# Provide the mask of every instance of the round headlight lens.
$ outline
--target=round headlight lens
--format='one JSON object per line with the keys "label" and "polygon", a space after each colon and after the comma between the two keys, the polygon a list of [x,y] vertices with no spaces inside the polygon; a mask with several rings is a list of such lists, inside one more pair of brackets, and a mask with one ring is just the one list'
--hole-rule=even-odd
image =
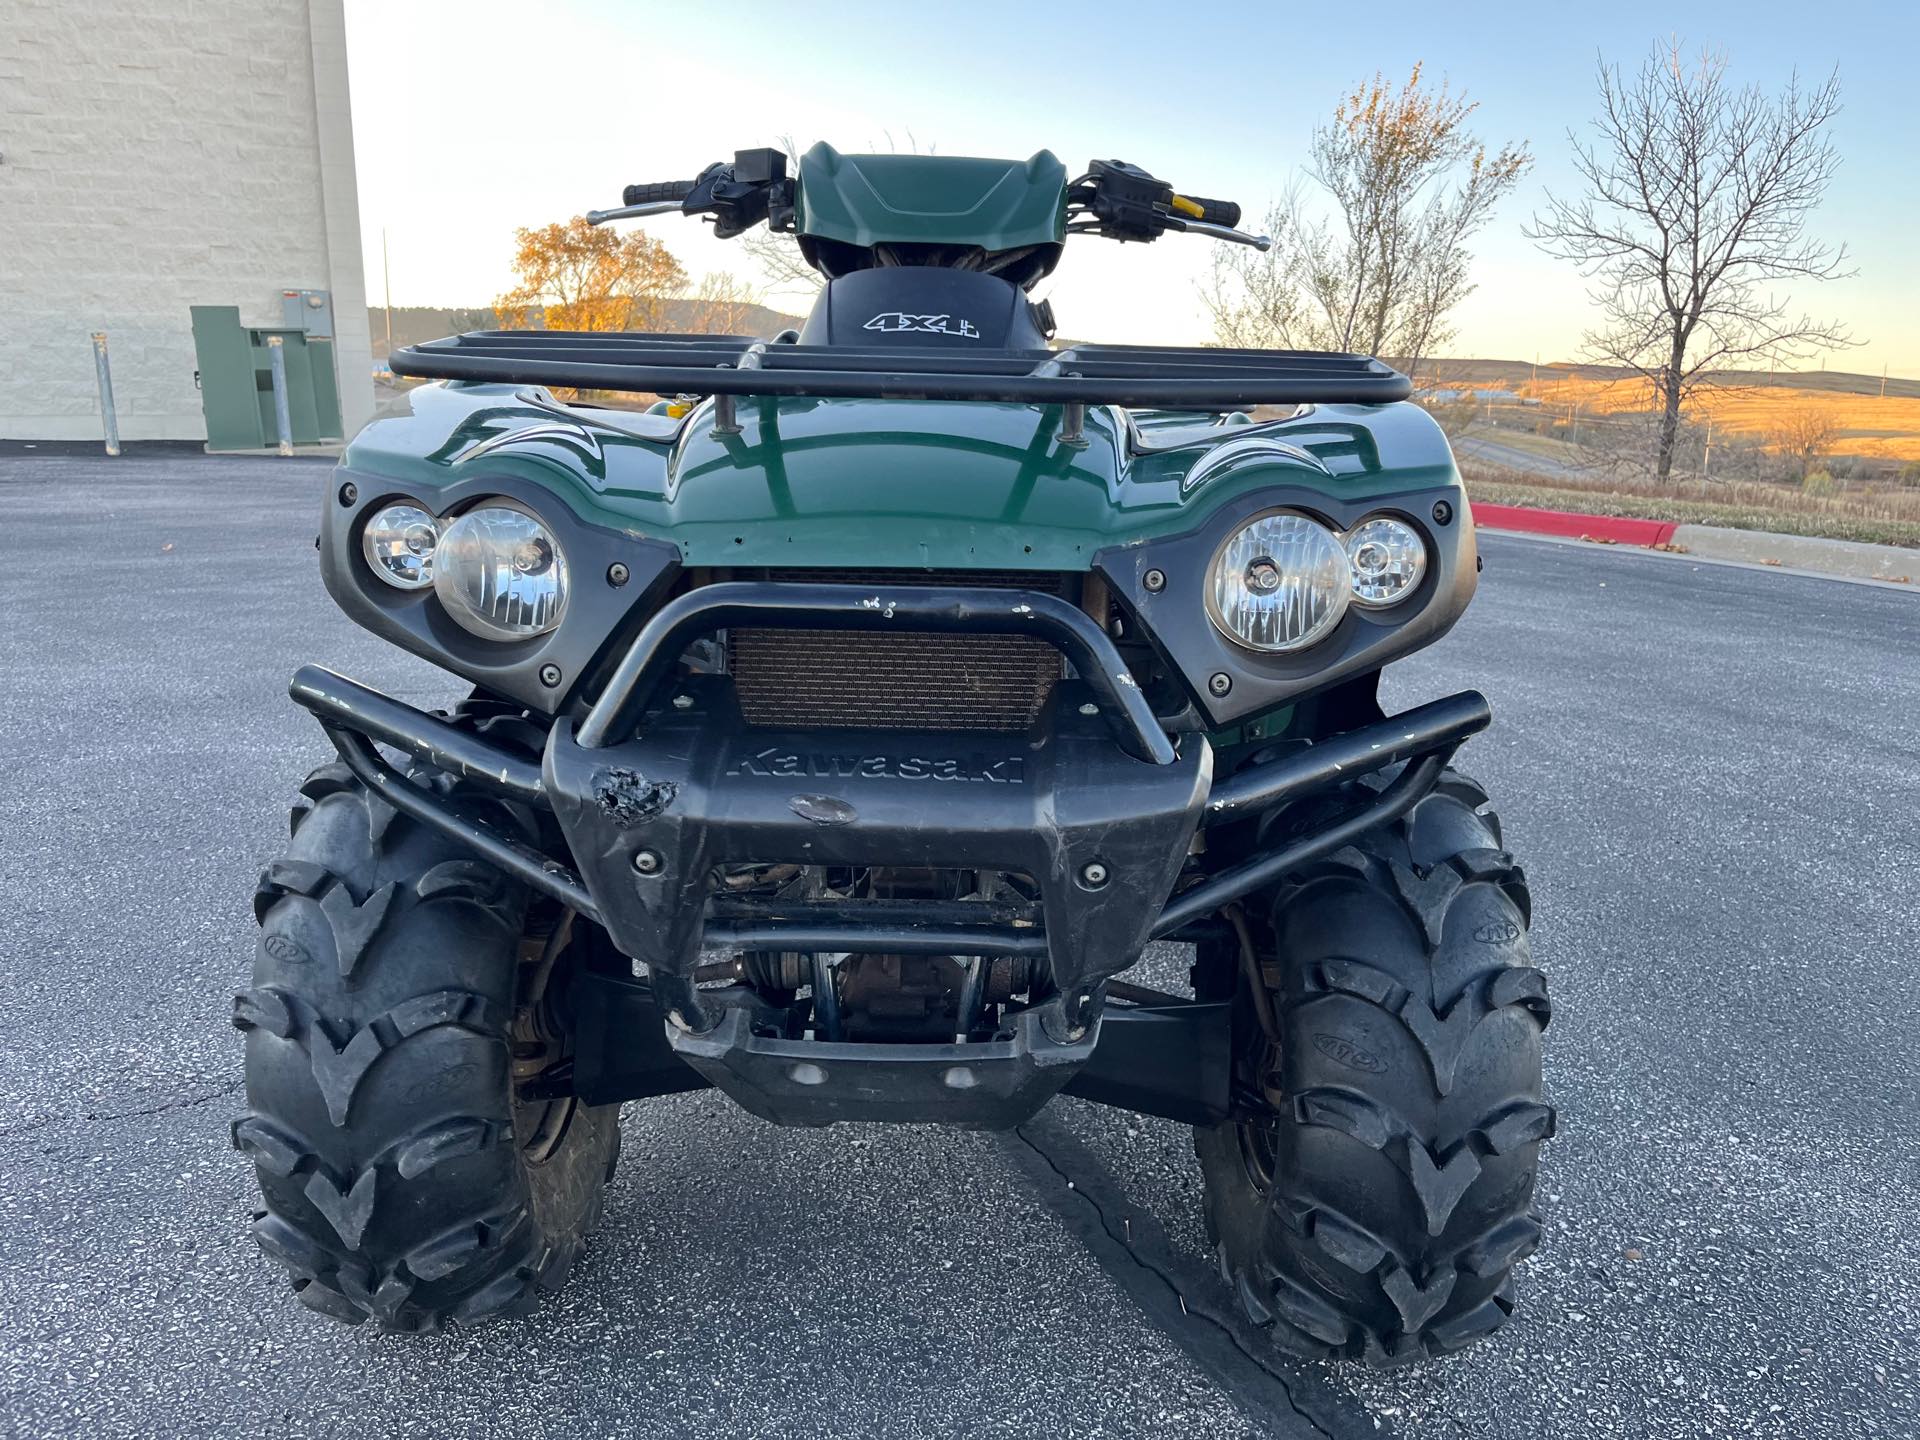
{"label": "round headlight lens", "polygon": [[1282,512],[1256,518],[1229,537],[1213,558],[1207,589],[1207,604],[1211,621],[1232,641],[1259,652],[1282,653],[1309,647],[1333,629],[1345,613],[1350,597],[1349,561],[1337,537],[1325,527],[1304,515]]}
{"label": "round headlight lens", "polygon": [[363,529],[362,546],[364,557],[375,574],[390,585],[406,590],[418,590],[431,584],[433,579],[433,559],[438,537],[435,519],[426,511],[412,504],[393,504],[384,507],[371,516]]}
{"label": "round headlight lens", "polygon": [[557,541],[542,523],[526,512],[500,505],[486,505],[466,513],[446,527],[434,555],[433,582],[436,595],[454,621],[474,634],[493,640],[519,640],[545,633],[557,627],[565,607],[568,581],[566,561]]}
{"label": "round headlight lens", "polygon": [[1421,581],[1426,565],[1426,548],[1420,536],[1410,526],[1391,518],[1378,516],[1365,520],[1346,536],[1345,545],[1351,568],[1352,599],[1365,607],[1388,606],[1408,596]]}

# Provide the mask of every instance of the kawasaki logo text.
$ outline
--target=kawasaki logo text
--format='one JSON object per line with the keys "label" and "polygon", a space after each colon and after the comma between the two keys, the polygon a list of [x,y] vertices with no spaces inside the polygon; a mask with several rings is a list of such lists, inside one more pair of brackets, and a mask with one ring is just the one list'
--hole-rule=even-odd
{"label": "kawasaki logo text", "polygon": [[982,755],[937,758],[906,755],[858,755],[782,750],[776,746],[738,760],[729,767],[728,774],[773,777],[855,778],[978,782],[1001,784],[1024,784],[1024,757],[1012,756],[993,758]]}

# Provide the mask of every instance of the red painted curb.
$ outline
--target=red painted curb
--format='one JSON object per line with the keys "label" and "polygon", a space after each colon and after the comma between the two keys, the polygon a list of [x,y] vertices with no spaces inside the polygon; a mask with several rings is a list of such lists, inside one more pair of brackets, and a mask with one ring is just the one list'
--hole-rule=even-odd
{"label": "red painted curb", "polygon": [[1474,503],[1471,507],[1476,526],[1501,530],[1536,533],[1652,547],[1669,543],[1677,527],[1676,523],[1501,505]]}

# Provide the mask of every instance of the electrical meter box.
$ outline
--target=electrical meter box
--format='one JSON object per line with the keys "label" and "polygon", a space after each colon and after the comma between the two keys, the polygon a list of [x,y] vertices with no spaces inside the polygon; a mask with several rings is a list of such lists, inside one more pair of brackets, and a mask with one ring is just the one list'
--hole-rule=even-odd
{"label": "electrical meter box", "polygon": [[332,338],[334,334],[330,293],[324,290],[308,289],[286,289],[281,292],[284,327],[302,329],[309,337]]}

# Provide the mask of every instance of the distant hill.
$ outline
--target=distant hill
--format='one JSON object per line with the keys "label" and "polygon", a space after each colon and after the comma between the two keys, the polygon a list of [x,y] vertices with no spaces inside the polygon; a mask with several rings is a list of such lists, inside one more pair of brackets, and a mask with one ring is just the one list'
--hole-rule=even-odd
{"label": "distant hill", "polygon": [[[1543,384],[1551,381],[1582,380],[1604,384],[1625,379],[1631,374],[1623,367],[1565,362],[1547,363],[1483,359],[1436,359],[1421,366],[1421,383],[1438,387],[1473,387],[1514,389],[1537,378]],[[1738,372],[1717,375],[1717,382],[1726,386],[1774,388],[1880,397],[1883,377],[1834,371]],[[1885,398],[1920,399],[1920,379],[1886,378]]]}
{"label": "distant hill", "polygon": [[[469,331],[495,328],[495,316],[491,306],[462,309],[424,307],[393,307],[393,343],[398,346],[411,345]],[[768,337],[803,323],[803,317],[788,315],[760,305],[739,306],[742,332]],[[382,307],[369,307],[369,320],[375,361],[383,361],[387,355],[386,310]],[[690,300],[666,301],[667,330],[685,331],[697,302]]]}
{"label": "distant hill", "polygon": [[[1796,372],[1725,372],[1689,399],[1684,419],[1694,426],[1708,421],[1722,442],[1735,442],[1779,453],[1805,445],[1823,457],[1872,462],[1872,473],[1891,473],[1920,461],[1920,380],[1888,377],[1882,397],[1882,377],[1830,371]],[[1542,434],[1577,431],[1580,420],[1650,414],[1653,401],[1645,381],[1620,367],[1562,364],[1520,362],[1471,359],[1440,361],[1421,368],[1420,383],[1432,399],[1445,404],[1463,391],[1488,404],[1487,420],[1496,420],[1491,406],[1511,399],[1527,410],[1500,423],[1520,422]]]}

